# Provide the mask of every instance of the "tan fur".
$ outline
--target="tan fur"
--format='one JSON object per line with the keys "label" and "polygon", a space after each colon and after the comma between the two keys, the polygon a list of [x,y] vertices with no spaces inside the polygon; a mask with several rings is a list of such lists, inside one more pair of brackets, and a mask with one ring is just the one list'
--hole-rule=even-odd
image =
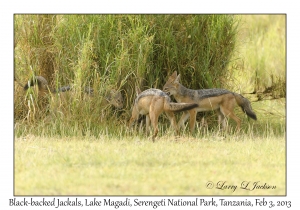
{"label": "tan fur", "polygon": [[208,111],[216,110],[218,117],[218,121],[223,127],[225,129],[227,124],[226,119],[227,117],[232,119],[236,122],[238,131],[240,129],[241,121],[234,113],[234,108],[237,104],[242,107],[243,111],[245,111],[247,115],[256,120],[256,116],[251,107],[250,103],[247,99],[240,95],[229,91],[224,89],[212,89],[194,90],[188,89],[183,86],[179,83],[180,75],[177,76],[176,70],[169,78],[165,85],[164,84],[163,90],[171,95],[173,95],[177,102],[192,103],[197,103],[198,107],[189,111],[184,113],[180,119],[178,123],[180,127],[184,127],[184,123],[190,116],[190,131],[193,132],[195,127],[196,117],[197,112]]}
{"label": "tan fur", "polygon": [[158,118],[164,111],[171,122],[171,126],[175,129],[175,131],[178,136],[178,131],[175,117],[174,112],[183,110],[187,110],[193,108],[197,106],[196,104],[178,103],[171,103],[169,96],[168,96],[160,90],[156,89],[149,89],[139,94],[138,94],[132,109],[132,115],[129,122],[129,127],[131,127],[134,121],[138,119],[139,115],[146,115],[146,130],[149,134],[149,127],[150,121],[154,131],[152,138],[153,143],[158,132]]}

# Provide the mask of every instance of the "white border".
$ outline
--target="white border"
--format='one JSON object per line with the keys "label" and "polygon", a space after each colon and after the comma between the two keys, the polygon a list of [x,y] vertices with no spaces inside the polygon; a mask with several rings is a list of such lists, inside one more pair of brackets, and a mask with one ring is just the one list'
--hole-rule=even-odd
{"label": "white border", "polygon": [[[1,62],[0,75],[1,81],[0,85],[1,95],[1,130],[2,136],[0,150],[1,171],[0,192],[1,197],[0,202],[0,209],[7,209],[8,203],[8,199],[13,198],[13,117],[13,14],[18,13],[198,13],[233,13],[237,14],[244,13],[287,13],[287,103],[287,158],[288,162],[287,183],[287,197],[268,197],[269,199],[278,200],[292,200],[292,207],[300,207],[297,194],[300,188],[298,179],[299,175],[299,143],[300,139],[297,138],[298,120],[299,111],[297,110],[299,106],[298,92],[299,76],[300,69],[298,60],[300,59],[299,52],[299,12],[296,5],[288,1],[265,1],[261,0],[243,1],[238,0],[232,1],[217,1],[213,0],[207,1],[192,0],[178,1],[159,1],[155,0],[149,1],[127,0],[91,1],[87,0],[79,2],[74,0],[46,1],[31,0],[27,1],[19,0],[13,0],[11,1],[1,2],[0,10],[1,22],[0,43]],[[238,200],[243,200],[240,196]]]}

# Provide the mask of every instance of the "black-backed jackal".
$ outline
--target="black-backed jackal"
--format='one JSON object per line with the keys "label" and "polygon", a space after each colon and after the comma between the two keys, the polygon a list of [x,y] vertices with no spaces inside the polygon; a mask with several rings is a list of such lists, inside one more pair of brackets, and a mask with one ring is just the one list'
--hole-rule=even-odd
{"label": "black-backed jackal", "polygon": [[177,72],[175,71],[169,78],[162,90],[170,95],[173,95],[176,101],[182,103],[197,103],[198,107],[187,112],[184,112],[178,123],[180,127],[183,127],[185,122],[190,115],[190,131],[193,132],[195,127],[196,116],[197,112],[208,111],[216,110],[218,116],[218,120],[219,124],[223,123],[222,124],[224,130],[227,126],[226,119],[228,117],[234,120],[237,124],[237,130],[240,130],[241,121],[234,113],[234,108],[236,104],[240,106],[245,113],[252,119],[257,120],[256,114],[252,110],[249,100],[245,98],[241,95],[224,89],[203,89],[195,90],[189,89],[180,84],[180,73],[177,77]]}
{"label": "black-backed jackal", "polygon": [[[72,97],[74,99],[74,93],[71,86],[65,86],[55,89],[50,88],[47,81],[44,77],[40,76],[34,76],[25,84],[24,89],[26,92],[31,87],[35,88],[35,91],[38,98],[35,103],[44,110],[46,106],[49,106],[49,110],[56,114],[62,114],[66,115],[69,114],[69,105]],[[96,95],[94,95],[94,91],[91,87],[86,87],[83,92],[85,93],[82,96],[84,101],[89,102],[95,103],[101,107],[105,107],[111,105],[119,109],[123,109],[123,98],[121,92],[113,89],[108,92],[103,98],[100,102],[100,104],[95,102]],[[35,112],[36,114],[35,106],[28,102],[29,109],[27,115],[27,119],[35,119]],[[14,79],[20,84],[16,78]]]}
{"label": "black-backed jackal", "polygon": [[146,130],[148,134],[150,122],[154,130],[152,138],[153,143],[158,132],[158,118],[162,112],[165,112],[171,123],[171,125],[175,130],[178,136],[178,131],[175,117],[174,112],[178,112],[187,110],[192,109],[198,106],[197,104],[193,103],[172,103],[170,98],[167,94],[160,90],[151,88],[144,91],[139,94],[135,100],[132,110],[132,114],[131,118],[129,122],[129,128],[133,123],[133,122],[137,120],[140,114],[142,115],[146,115]]}
{"label": "black-backed jackal", "polygon": [[[37,85],[38,87],[38,94],[40,95],[44,95],[50,93],[61,93],[68,92],[72,90],[72,86],[63,86],[56,90],[49,87],[47,81],[44,77],[40,76],[35,76],[25,84],[24,88],[25,92],[29,87]],[[113,89],[108,93],[106,94],[105,99],[108,104],[110,104],[119,109],[123,109],[123,98],[121,92]],[[94,91],[93,89],[89,87],[85,87],[84,91],[87,95],[92,96],[94,96]]]}

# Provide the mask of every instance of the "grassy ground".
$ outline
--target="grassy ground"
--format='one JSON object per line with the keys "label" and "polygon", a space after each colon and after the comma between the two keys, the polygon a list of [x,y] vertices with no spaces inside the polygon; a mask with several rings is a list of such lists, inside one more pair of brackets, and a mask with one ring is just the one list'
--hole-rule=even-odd
{"label": "grassy ground", "polygon": [[[285,129],[285,99],[251,103],[258,116],[258,122],[252,121],[248,122],[238,114],[243,120],[243,130],[238,134],[230,134],[225,137],[219,134],[215,128],[206,130],[201,129],[194,135],[190,136],[187,131],[182,132],[181,137],[177,138],[172,134],[172,130],[166,130],[162,124],[158,140],[154,144],[150,139],[134,132],[120,132],[120,136],[102,133],[97,137],[90,136],[80,137],[39,137],[31,135],[16,137],[15,142],[15,195],[284,195],[286,187],[286,152]],[[264,188],[251,190],[255,186],[255,182]],[[276,187],[275,189],[266,189],[265,186]],[[242,185],[249,190],[241,189]]]}
{"label": "grassy ground", "polygon": [[[245,135],[237,136],[230,136],[225,139],[212,136],[208,139],[191,138],[186,136],[176,139],[170,135],[159,139],[156,143],[152,143],[149,139],[136,137],[117,140],[103,136],[96,138],[45,138],[30,136],[15,139],[15,195],[285,195],[285,137],[249,138]],[[244,181],[250,182],[247,188],[253,189],[254,183],[258,181],[260,185],[276,186],[276,189],[262,189],[246,190],[240,188]],[[226,188],[230,185],[235,185],[236,189],[218,189],[215,187]],[[214,186],[206,183],[213,182]]]}

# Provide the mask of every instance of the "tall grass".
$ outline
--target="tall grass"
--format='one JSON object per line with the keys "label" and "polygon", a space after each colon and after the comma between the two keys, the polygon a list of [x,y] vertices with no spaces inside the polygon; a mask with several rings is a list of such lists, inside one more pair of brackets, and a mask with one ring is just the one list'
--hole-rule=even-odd
{"label": "tall grass", "polygon": [[268,93],[274,98],[286,97],[286,15],[242,15],[241,18],[239,32],[237,39],[237,46],[234,55],[235,59],[228,68],[233,72],[234,81],[231,85],[232,88],[237,89],[242,93],[261,93],[263,92]]}
{"label": "tall grass", "polygon": [[[15,15],[15,74],[24,83],[34,75],[43,75],[52,87],[57,87],[70,84],[74,87],[73,96],[66,106],[71,114],[60,117],[56,115],[50,121],[68,126],[74,127],[77,122],[83,130],[94,130],[94,126],[101,127],[102,121],[107,127],[107,120],[120,121],[124,122],[128,119],[130,108],[135,96],[135,85],[143,90],[150,87],[161,88],[172,71],[177,70],[183,74],[183,82],[191,80],[190,87],[199,88],[214,86],[221,86],[223,80],[218,79],[227,74],[226,67],[234,48],[237,22],[234,16],[226,15]],[[126,99],[124,111],[115,112],[111,107],[105,107],[109,110],[103,114],[103,107],[98,106],[108,90],[113,88],[121,90]],[[21,89],[16,88],[15,95],[15,120],[24,120],[35,106],[31,104],[24,107],[23,93]],[[97,96],[92,104],[84,99],[81,93],[85,86],[91,86],[96,90]],[[52,112],[47,105],[42,114]],[[34,125],[42,122],[43,114]],[[29,100],[25,99],[26,104]],[[96,133],[100,131],[95,129]]]}

